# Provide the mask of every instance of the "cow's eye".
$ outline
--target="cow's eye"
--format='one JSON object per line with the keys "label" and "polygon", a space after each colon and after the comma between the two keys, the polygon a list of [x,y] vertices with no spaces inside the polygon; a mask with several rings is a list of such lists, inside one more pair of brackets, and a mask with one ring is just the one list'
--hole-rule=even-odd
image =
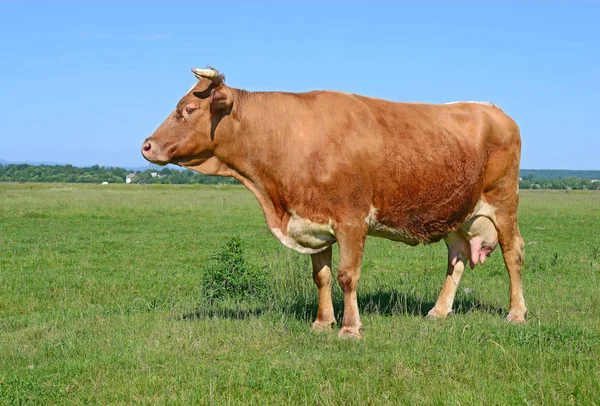
{"label": "cow's eye", "polygon": [[189,106],[185,108],[186,113],[189,114],[193,113],[193,112],[198,109],[195,107],[189,107]]}

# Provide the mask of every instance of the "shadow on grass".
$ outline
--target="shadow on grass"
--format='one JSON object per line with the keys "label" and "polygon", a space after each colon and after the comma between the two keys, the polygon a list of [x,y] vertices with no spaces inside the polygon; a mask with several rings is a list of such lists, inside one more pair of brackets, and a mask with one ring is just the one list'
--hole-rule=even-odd
{"label": "shadow on grass", "polygon": [[[299,320],[310,322],[316,318],[318,307],[316,291],[313,298],[308,298],[304,295],[297,295],[294,300],[281,302],[275,301],[249,306],[243,303],[226,307],[210,305],[200,305],[196,311],[183,314],[180,319],[185,320],[218,318],[235,319],[242,319],[259,316],[266,313],[279,312],[289,315]],[[380,315],[389,316],[398,314],[424,317],[435,303],[429,300],[424,300],[423,296],[403,293],[395,290],[358,295],[358,304],[360,313],[364,315]],[[475,311],[498,315],[503,315],[507,312],[503,307],[484,303],[472,295],[458,297],[453,306],[453,314],[464,314]],[[343,314],[343,301],[342,297],[335,297],[334,302],[334,308],[336,312],[336,320],[341,321]]]}

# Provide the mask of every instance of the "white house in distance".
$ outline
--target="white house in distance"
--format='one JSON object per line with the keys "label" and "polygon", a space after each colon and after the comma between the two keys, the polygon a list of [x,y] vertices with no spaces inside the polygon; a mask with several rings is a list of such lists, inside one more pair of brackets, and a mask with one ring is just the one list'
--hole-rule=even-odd
{"label": "white house in distance", "polygon": [[137,172],[133,172],[135,173],[130,173],[126,175],[125,182],[126,184],[130,184],[135,177],[137,176]]}

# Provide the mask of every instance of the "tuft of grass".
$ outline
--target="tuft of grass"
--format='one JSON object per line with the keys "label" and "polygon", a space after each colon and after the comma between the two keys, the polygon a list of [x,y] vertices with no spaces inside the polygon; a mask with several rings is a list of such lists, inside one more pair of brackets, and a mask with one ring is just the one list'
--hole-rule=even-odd
{"label": "tuft of grass", "polygon": [[249,263],[244,256],[243,240],[238,236],[234,236],[229,239],[216,254],[212,256],[203,269],[202,286],[206,301],[211,305],[217,302],[228,301],[262,300],[267,298],[269,292],[268,275],[264,269]]}
{"label": "tuft of grass", "polygon": [[556,251],[552,256],[550,260],[551,267],[552,266],[556,266],[558,264],[559,260],[559,255]]}

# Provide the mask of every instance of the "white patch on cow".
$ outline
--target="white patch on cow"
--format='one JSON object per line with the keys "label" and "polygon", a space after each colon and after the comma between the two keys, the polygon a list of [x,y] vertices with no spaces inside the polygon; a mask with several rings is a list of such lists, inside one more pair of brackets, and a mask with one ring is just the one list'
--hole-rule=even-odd
{"label": "white patch on cow", "polygon": [[371,206],[369,213],[364,219],[368,226],[368,235],[378,237],[385,238],[390,240],[402,242],[411,245],[418,245],[419,241],[415,239],[403,230],[390,227],[380,223],[377,217],[377,208]]}
{"label": "white patch on cow", "polygon": [[[460,227],[460,231],[469,241],[478,236],[482,236],[486,238],[486,240],[492,240],[497,237],[497,233],[493,224],[489,218],[484,216],[475,216]],[[494,236],[490,238],[490,236]]]}
{"label": "white patch on cow", "polygon": [[296,242],[296,241],[292,239],[288,236],[282,233],[282,231],[278,228],[271,228],[270,230],[273,235],[285,246],[298,252],[304,254],[314,254],[319,252],[323,250],[316,250],[308,248],[303,247]]}
{"label": "white patch on cow", "polygon": [[300,253],[305,254],[313,254],[321,252],[335,242],[335,236],[331,219],[327,224],[317,223],[307,219],[302,218],[293,211],[291,211],[291,215],[287,226],[286,235],[278,228],[270,228],[272,233],[283,245]]}
{"label": "white patch on cow", "polygon": [[471,216],[469,216],[469,220],[477,216],[483,216],[489,218],[496,227],[497,223],[495,215],[496,208],[488,203],[481,199],[477,203]]}
{"label": "white patch on cow", "polygon": [[317,249],[330,244],[335,241],[335,236],[331,219],[327,224],[319,224],[307,219],[304,219],[292,211],[290,219],[287,228],[287,234],[301,245],[307,247]]}
{"label": "white patch on cow", "polygon": [[496,226],[495,208],[482,200],[479,200],[472,214],[465,223],[460,226],[458,230],[450,233],[444,238],[449,249],[449,260],[452,265],[457,261],[458,257],[461,253],[468,258],[471,268],[480,263],[485,263],[486,259],[494,250],[498,243],[498,237]]}
{"label": "white patch on cow", "polygon": [[492,107],[496,107],[498,106],[490,102],[484,101],[453,101],[455,102],[451,102],[443,103],[447,105],[461,103],[466,103],[479,104],[488,106]]}

